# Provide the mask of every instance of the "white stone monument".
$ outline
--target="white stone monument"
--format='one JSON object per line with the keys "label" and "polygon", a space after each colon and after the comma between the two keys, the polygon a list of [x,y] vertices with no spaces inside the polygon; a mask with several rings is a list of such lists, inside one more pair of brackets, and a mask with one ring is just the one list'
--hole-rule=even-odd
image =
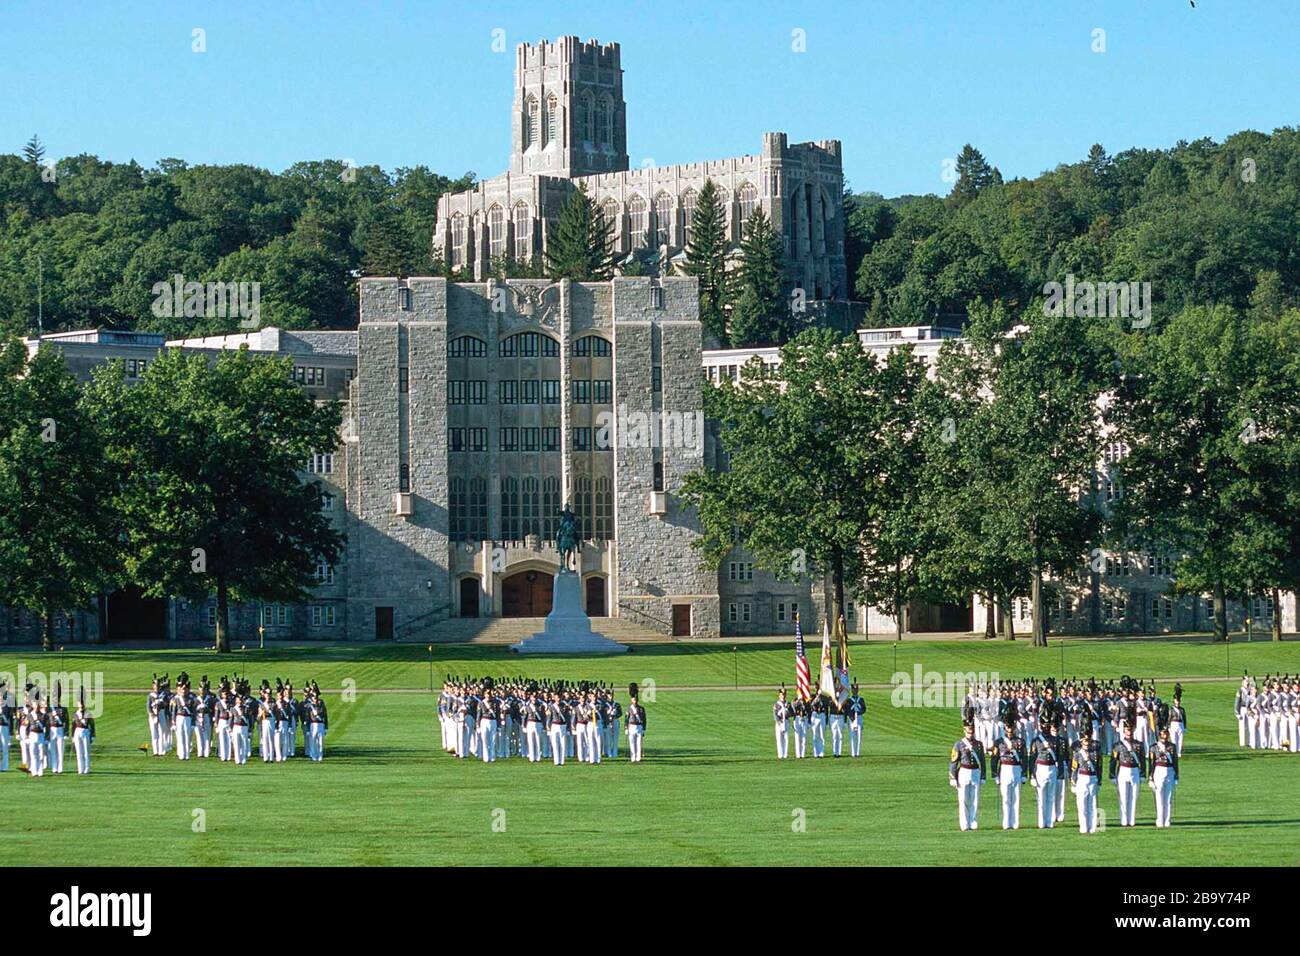
{"label": "white stone monument", "polygon": [[610,654],[628,652],[628,647],[593,631],[591,621],[583,607],[580,575],[563,567],[554,577],[552,610],[545,619],[544,630],[511,646],[512,650],[518,653],[585,654]]}

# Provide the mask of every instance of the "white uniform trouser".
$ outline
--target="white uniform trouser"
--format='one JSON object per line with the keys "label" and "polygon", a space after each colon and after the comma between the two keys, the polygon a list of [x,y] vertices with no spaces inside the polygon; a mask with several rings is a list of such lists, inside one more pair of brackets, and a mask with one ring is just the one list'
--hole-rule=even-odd
{"label": "white uniform trouser", "polygon": [[310,742],[310,748],[308,756],[313,760],[318,762],[323,760],[325,741],[327,729],[323,722],[312,722],[307,725]]}
{"label": "white uniform trouser", "polygon": [[576,735],[575,731],[576,725],[572,723],[567,726],[567,731],[565,739],[566,747],[566,758],[572,758],[576,756],[580,759],[582,758],[575,753],[575,747]]}
{"label": "white uniform trouser", "polygon": [[225,761],[231,757],[230,736],[228,722],[224,719],[220,719],[216,722],[215,729],[215,734],[217,742],[218,760]]}
{"label": "white uniform trouser", "polygon": [[1121,767],[1118,769],[1117,780],[1120,826],[1136,825],[1136,815],[1137,797],[1140,786],[1140,772],[1138,768]]}
{"label": "white uniform trouser", "polygon": [[1172,806],[1175,786],[1175,780],[1171,767],[1157,766],[1152,777],[1153,789],[1155,797],[1156,819],[1156,827],[1161,828],[1170,827]]}
{"label": "white uniform trouser", "polygon": [[959,827],[961,831],[977,829],[977,819],[981,778],[979,770],[975,769],[960,768],[957,777],[957,792]]}
{"label": "white uniform trouser", "polygon": [[620,719],[613,719],[608,722],[607,737],[608,741],[606,750],[606,754],[612,759],[616,759],[618,755]]}
{"label": "white uniform trouser", "polygon": [[1006,765],[1000,767],[999,778],[999,788],[1001,799],[1001,817],[1003,829],[1019,829],[1019,805],[1022,771],[1019,766]]}
{"label": "white uniform trouser", "polygon": [[10,736],[10,729],[7,725],[0,728],[0,772],[4,772],[8,770],[9,762]]}
{"label": "white uniform trouser", "polygon": [[1247,744],[1247,717],[1245,711],[1237,713],[1237,720],[1239,731],[1239,747],[1245,748]]}
{"label": "white uniform trouser", "polygon": [[527,720],[524,725],[524,733],[527,758],[529,762],[537,762],[541,756],[541,723],[535,720]]}
{"label": "white uniform trouser", "polygon": [[1249,714],[1246,719],[1246,744],[1251,749],[1258,749],[1259,745],[1259,719],[1257,715]]}
{"label": "white uniform trouser", "polygon": [[803,717],[796,717],[794,720],[794,731],[795,753],[796,759],[802,759],[806,757],[808,726],[807,718]]}
{"label": "white uniform trouser", "polygon": [[587,723],[587,762],[597,764],[601,763],[601,736],[599,722],[592,721]]}
{"label": "white uniform trouser", "polygon": [[457,718],[452,720],[453,738],[453,745],[452,750],[458,758],[464,758],[466,753],[467,745],[464,723],[463,719]]}
{"label": "white uniform trouser", "polygon": [[[1289,743],[1289,748],[1292,753],[1297,752],[1300,748],[1300,741],[1297,741],[1297,734],[1300,733],[1300,718],[1293,712],[1286,719],[1286,738]],[[1181,757],[1181,736],[1179,754]]]}
{"label": "white uniform trouser", "polygon": [[281,720],[277,726],[278,733],[276,741],[276,760],[282,762],[291,755],[293,739],[293,724],[288,720]]}
{"label": "white uniform trouser", "polygon": [[862,720],[860,716],[856,716],[849,722],[849,728],[851,755],[856,758],[861,756],[862,734]]}
{"label": "white uniform trouser", "polygon": [[813,755],[817,758],[824,756],[825,748],[825,719],[823,715],[819,713],[814,713],[811,719],[811,725],[810,730],[813,748]]}
{"label": "white uniform trouser", "polygon": [[787,720],[775,721],[775,731],[776,753],[778,759],[786,759],[788,755],[789,732]]}
{"label": "white uniform trouser", "polygon": [[559,766],[564,765],[566,756],[566,745],[567,727],[563,724],[551,724],[549,731],[549,739],[554,765]]}
{"label": "white uniform trouser", "polygon": [[547,725],[543,722],[540,726],[539,736],[541,745],[541,760],[551,759],[551,739]]}
{"label": "white uniform trouser", "polygon": [[175,736],[178,759],[187,761],[190,757],[190,739],[192,731],[193,718],[185,716],[176,716],[175,721]]}
{"label": "white uniform trouser", "polygon": [[478,723],[478,735],[479,743],[478,750],[480,758],[483,762],[494,762],[496,758],[495,750],[496,738],[496,721],[491,719],[480,719]]}
{"label": "white uniform trouser", "polygon": [[1175,721],[1169,724],[1170,739],[1171,743],[1175,746],[1177,754],[1181,757],[1183,748],[1183,741],[1185,733],[1185,727],[1181,722]]}
{"label": "white uniform trouser", "polygon": [[833,755],[837,757],[841,755],[845,728],[845,721],[843,717],[835,714],[831,719],[830,724],[831,728],[832,750]]}
{"label": "white uniform trouser", "polygon": [[32,776],[42,776],[46,766],[47,753],[46,746],[46,738],[44,733],[38,734],[29,734],[28,747],[28,766]]}
{"label": "white uniform trouser", "polygon": [[511,723],[508,719],[504,722],[498,722],[495,737],[495,754],[496,758],[508,758],[510,754]]}
{"label": "white uniform trouser", "polygon": [[52,773],[62,774],[66,747],[66,729],[61,727],[56,729],[51,729],[48,736],[47,750],[48,754],[48,765]]}
{"label": "white uniform trouser", "polygon": [[579,762],[588,762],[587,751],[587,745],[588,739],[586,722],[580,722],[575,724],[572,736],[574,748],[576,748],[576,754],[572,751],[569,756],[575,756]]}
{"label": "white uniform trouser", "polygon": [[1095,775],[1080,773],[1074,786],[1080,833],[1091,833],[1096,832],[1098,821],[1097,807],[1098,779]]}
{"label": "white uniform trouser", "polygon": [[1065,799],[1068,782],[1068,777],[1057,776],[1056,780],[1055,797],[1055,822],[1060,823],[1065,821]]}
{"label": "white uniform trouser", "polygon": [[151,750],[153,755],[158,755],[163,753],[164,742],[163,740],[162,721],[156,716],[150,715],[148,719],[150,732]]}
{"label": "white uniform trouser", "polygon": [[259,722],[259,755],[263,762],[272,762],[275,758],[275,747],[276,725],[274,721],[269,719],[264,719]]}
{"label": "white uniform trouser", "polygon": [[630,762],[641,762],[642,752],[644,729],[641,725],[628,725],[628,731],[630,758]]}
{"label": "white uniform trouser", "polygon": [[1269,725],[1270,743],[1271,748],[1277,750],[1281,750],[1281,738],[1282,716],[1279,712],[1274,712],[1270,717]]}
{"label": "white uniform trouser", "polygon": [[1037,828],[1054,828],[1056,816],[1056,803],[1057,769],[1055,765],[1034,764],[1034,780],[1037,793]]}
{"label": "white uniform trouser", "polygon": [[89,728],[76,728],[73,732],[73,745],[78,774],[88,774],[90,770],[90,762],[91,740]]}
{"label": "white uniform trouser", "polygon": [[237,764],[245,764],[248,758],[248,744],[247,725],[232,724],[229,729],[231,756],[232,761]]}
{"label": "white uniform trouser", "polygon": [[194,721],[193,729],[195,754],[198,758],[209,758],[211,753],[211,734],[212,728],[210,715],[203,715]]}

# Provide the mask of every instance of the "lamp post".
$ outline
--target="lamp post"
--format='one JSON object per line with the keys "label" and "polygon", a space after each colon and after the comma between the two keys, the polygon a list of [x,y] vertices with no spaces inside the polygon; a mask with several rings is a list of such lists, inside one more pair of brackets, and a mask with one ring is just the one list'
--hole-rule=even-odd
{"label": "lamp post", "polygon": [[429,655],[429,689],[431,693],[433,690],[433,647],[431,643],[427,648]]}
{"label": "lamp post", "polygon": [[259,624],[258,628],[259,638],[259,650],[264,650],[265,644],[264,642],[265,628],[264,624]]}
{"label": "lamp post", "polygon": [[734,689],[738,689],[738,646],[733,645],[733,679]]}

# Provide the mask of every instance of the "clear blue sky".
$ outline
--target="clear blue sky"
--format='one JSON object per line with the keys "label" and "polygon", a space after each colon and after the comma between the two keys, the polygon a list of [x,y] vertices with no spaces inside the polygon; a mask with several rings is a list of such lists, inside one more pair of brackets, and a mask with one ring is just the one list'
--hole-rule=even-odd
{"label": "clear blue sky", "polygon": [[[385,167],[424,164],[444,174],[496,175],[507,166],[514,44],[569,34],[622,43],[631,162],[664,164],[722,158],[758,150],[763,130],[785,130],[793,140],[842,139],[845,171],[855,189],[886,193],[946,191],[941,164],[969,140],[1008,176],[1028,176],[1081,157],[1098,140],[1110,151],[1296,124],[1300,86],[1300,0],[1172,0],[892,0],[885,2],[508,3],[248,2],[0,2],[0,152],[15,152],[37,131],[54,157],[84,152],[150,165],[169,155],[194,163],[250,163],[279,171],[294,161],[332,157]],[[207,53],[191,53],[191,30],[206,30]],[[806,53],[790,49],[794,29],[806,31]],[[494,29],[505,30],[507,53],[492,52]],[[1106,53],[1091,51],[1097,28],[1105,30]]]}

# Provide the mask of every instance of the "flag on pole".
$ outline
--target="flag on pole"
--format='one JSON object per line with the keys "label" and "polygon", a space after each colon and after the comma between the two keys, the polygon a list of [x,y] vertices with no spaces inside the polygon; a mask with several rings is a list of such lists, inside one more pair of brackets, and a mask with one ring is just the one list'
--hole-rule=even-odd
{"label": "flag on pole", "polygon": [[833,670],[829,622],[824,619],[823,626],[822,650],[819,680],[819,693],[832,698],[836,698],[836,679]]}
{"label": "flag on pole", "polygon": [[837,618],[835,625],[836,637],[836,673],[837,685],[835,697],[838,703],[842,704],[846,702],[850,694],[850,681],[849,670],[851,663],[849,658],[847,632],[842,618]]}
{"label": "flag on pole", "polygon": [[795,663],[797,692],[800,699],[806,701],[811,699],[810,669],[805,653],[805,649],[799,616],[796,610],[794,618],[796,633],[796,659]]}

